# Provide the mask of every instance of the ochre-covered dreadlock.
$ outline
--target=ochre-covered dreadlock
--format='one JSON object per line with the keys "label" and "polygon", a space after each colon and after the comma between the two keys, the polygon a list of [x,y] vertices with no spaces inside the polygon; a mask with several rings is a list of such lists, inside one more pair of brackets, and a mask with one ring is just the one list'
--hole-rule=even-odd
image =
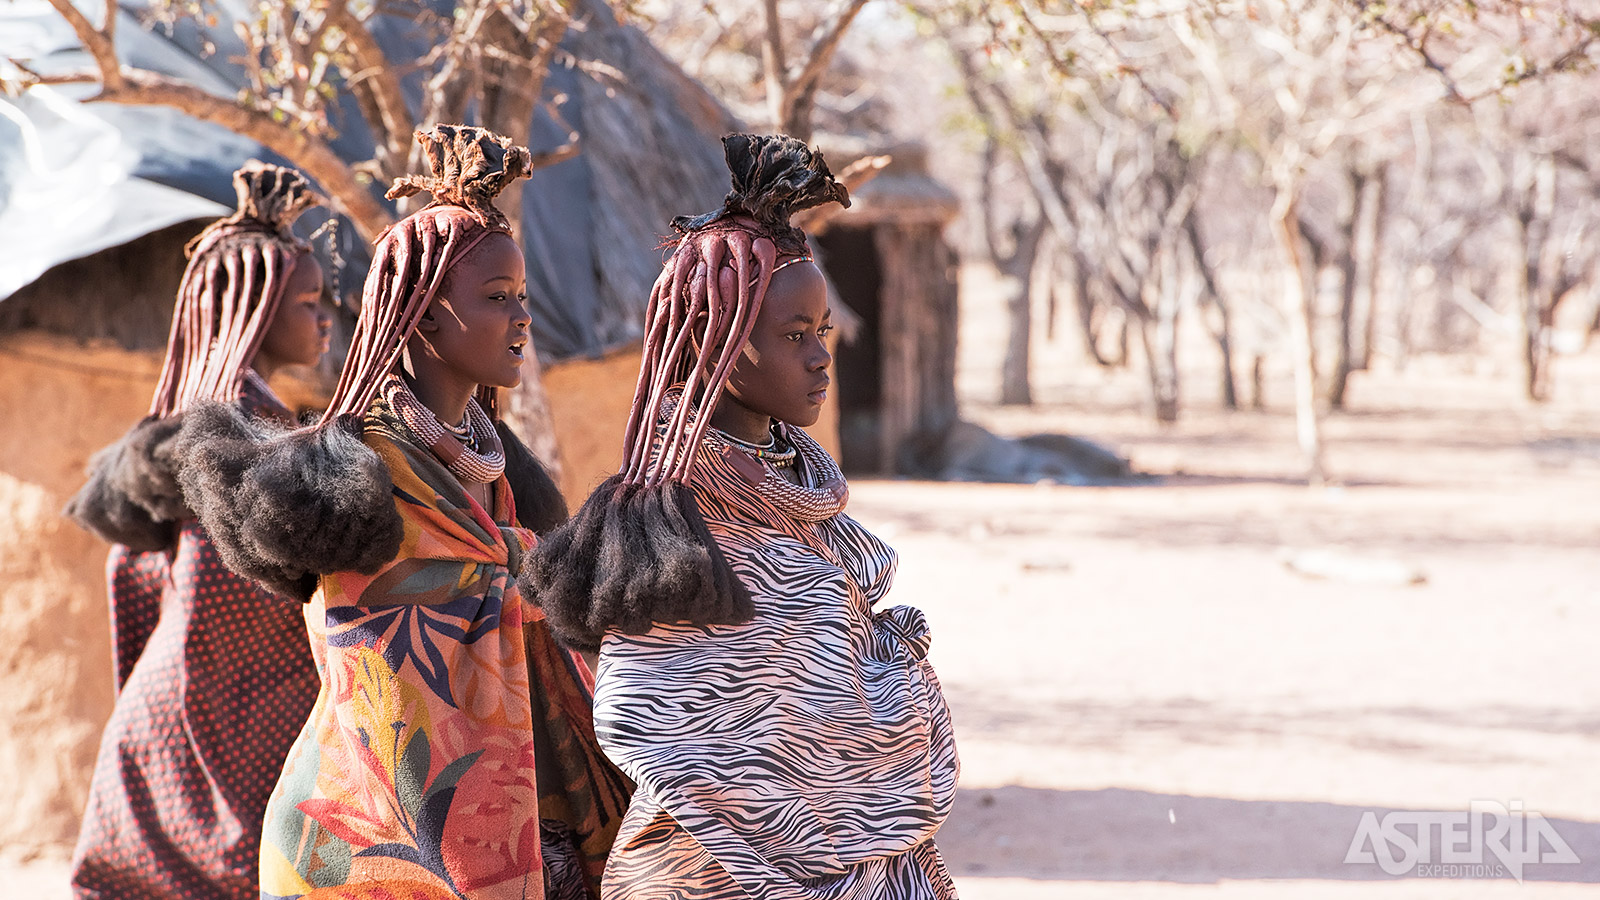
{"label": "ochre-covered dreadlock", "polygon": [[[493,205],[496,195],[530,170],[531,155],[505,138],[474,126],[440,125],[416,133],[430,165],[430,175],[399,179],[388,194],[391,199],[429,191],[433,201],[386,230],[378,239],[350,349],[331,403],[317,425],[284,433],[267,431],[223,406],[206,406],[191,414],[179,440],[185,461],[180,473],[184,492],[230,567],[286,595],[306,599],[314,588],[316,575],[341,571],[372,572],[398,554],[403,530],[392,496],[393,483],[381,458],[362,442],[363,421],[388,377],[396,372],[407,344],[451,268],[490,235],[510,232],[509,222]],[[566,508],[548,475],[502,423],[496,423],[521,524],[543,532],[566,518]],[[493,387],[479,390],[478,403],[494,417]]]}
{"label": "ochre-covered dreadlock", "polygon": [[190,258],[180,285],[163,370],[149,409],[152,416],[167,417],[200,400],[232,401],[237,398],[241,384],[280,305],[297,257],[311,248],[292,234],[291,224],[303,211],[323,201],[296,170],[253,160],[234,173],[233,180],[238,199],[237,212],[210,225],[185,248]]}
{"label": "ochre-covered dreadlock", "polygon": [[748,621],[754,612],[748,592],[729,569],[700,515],[686,481],[729,376],[749,338],[774,273],[788,264],[809,260],[805,234],[788,221],[792,213],[833,201],[849,206],[848,191],[832,177],[821,153],[786,135],[731,134],[722,140],[733,186],[720,208],[704,215],[674,219],[675,246],[652,290],[646,314],[643,358],[624,440],[623,470],[599,486],[571,522],[545,538],[522,579],[525,592],[539,602],[563,637],[579,648],[596,649],[606,629],[641,634],[659,622],[734,623]]}

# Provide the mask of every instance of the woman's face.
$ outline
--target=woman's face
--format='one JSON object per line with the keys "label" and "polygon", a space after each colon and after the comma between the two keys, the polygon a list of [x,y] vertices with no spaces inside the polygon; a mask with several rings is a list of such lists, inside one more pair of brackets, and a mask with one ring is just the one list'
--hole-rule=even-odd
{"label": "woman's face", "polygon": [[308,252],[302,252],[297,256],[290,273],[287,288],[257,351],[258,367],[263,364],[271,368],[286,364],[315,365],[329,349],[331,318],[322,301],[323,271],[315,256]]}
{"label": "woman's face", "polygon": [[773,277],[756,319],[748,344],[734,365],[727,384],[727,394],[750,410],[799,427],[813,426],[819,418],[830,382],[827,369],[833,360],[824,341],[831,328],[825,278],[813,262],[802,262],[785,267]]}
{"label": "woman's face", "polygon": [[530,317],[525,306],[525,264],[519,245],[509,236],[498,231],[485,238],[464,257],[452,264],[418,329],[425,354],[438,360],[444,367],[474,385],[511,388],[520,384],[525,355],[528,351]]}

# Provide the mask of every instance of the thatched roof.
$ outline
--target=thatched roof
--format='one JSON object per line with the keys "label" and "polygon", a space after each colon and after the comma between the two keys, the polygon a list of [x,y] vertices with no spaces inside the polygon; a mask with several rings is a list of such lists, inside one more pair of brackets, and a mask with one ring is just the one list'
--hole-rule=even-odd
{"label": "thatched roof", "polygon": [[[604,0],[575,0],[577,22],[562,44],[577,64],[551,71],[547,87],[568,97],[561,114],[581,135],[582,151],[576,158],[535,172],[524,186],[522,225],[536,343],[546,361],[596,355],[637,340],[649,287],[660,267],[659,244],[673,215],[714,209],[728,186],[718,138],[740,124],[708,92],[652,46],[638,29],[618,23]],[[222,214],[231,200],[230,172],[251,157],[281,162],[252,142],[167,109],[78,103],[82,89],[36,87],[19,98],[0,97],[0,243],[26,252],[0,254],[0,322],[68,320],[5,309],[8,298],[52,268],[180,223]],[[196,52],[195,36],[181,28],[171,37],[139,27],[140,3],[122,3],[118,49],[129,61],[229,96],[244,83],[243,73],[230,61],[240,48],[221,45],[209,57]],[[65,23],[45,4],[0,4],[0,46],[46,71],[81,70],[88,62]],[[352,106],[340,120],[335,150],[352,163],[372,157],[372,139]],[[395,60],[419,56],[418,36],[393,19],[373,29]],[[349,269],[340,288],[347,293],[357,290],[368,256],[344,228]],[[539,113],[529,143],[536,151],[559,146],[567,132]],[[232,20],[253,14],[241,0],[220,0],[214,37],[226,42]],[[405,85],[414,110],[421,109],[421,84],[414,78]],[[51,302],[41,291],[22,292],[29,305]],[[308,214],[302,232],[320,223]]]}

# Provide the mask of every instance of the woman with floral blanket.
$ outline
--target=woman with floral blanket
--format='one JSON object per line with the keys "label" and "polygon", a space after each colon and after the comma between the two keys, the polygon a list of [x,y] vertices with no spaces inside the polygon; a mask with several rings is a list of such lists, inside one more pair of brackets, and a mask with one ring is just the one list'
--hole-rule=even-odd
{"label": "woman with floral blanket", "polygon": [[441,125],[419,134],[433,175],[398,181],[390,197],[428,191],[434,201],[387,230],[378,241],[353,342],[336,394],[320,426],[272,434],[218,407],[198,411],[184,428],[182,482],[234,568],[308,598],[306,621],[323,684],[267,809],[261,852],[262,898],[336,897],[499,900],[598,897],[600,875],[630,786],[601,756],[591,731],[591,676],[579,655],[556,646],[538,608],[525,601],[514,578],[541,531],[564,519],[566,509],[546,474],[498,418],[495,390],[516,386],[529,345],[523,257],[493,199],[528,169],[529,152],[481,129]]}

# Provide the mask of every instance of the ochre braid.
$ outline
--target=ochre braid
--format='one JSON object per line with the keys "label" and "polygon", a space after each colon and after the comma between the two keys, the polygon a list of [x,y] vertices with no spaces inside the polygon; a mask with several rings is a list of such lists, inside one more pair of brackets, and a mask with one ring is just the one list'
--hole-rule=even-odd
{"label": "ochre braid", "polygon": [[233,180],[238,198],[237,212],[210,225],[185,248],[189,258],[180,286],[162,372],[149,412],[159,418],[172,415],[201,400],[231,401],[237,398],[240,386],[279,307],[297,257],[311,248],[292,234],[292,222],[304,211],[322,201],[302,175],[294,170],[253,160],[234,173]]}

